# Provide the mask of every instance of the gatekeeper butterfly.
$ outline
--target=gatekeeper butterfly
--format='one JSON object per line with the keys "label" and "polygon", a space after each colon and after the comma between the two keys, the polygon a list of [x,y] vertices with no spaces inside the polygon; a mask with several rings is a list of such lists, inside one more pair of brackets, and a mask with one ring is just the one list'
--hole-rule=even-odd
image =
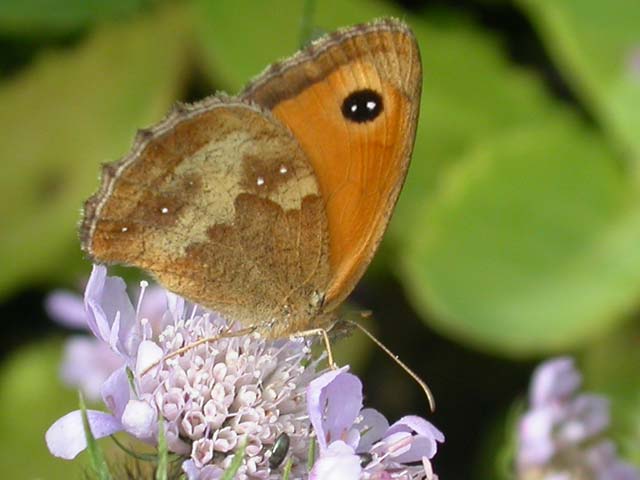
{"label": "gatekeeper butterfly", "polygon": [[216,95],[193,104],[178,104],[161,123],[137,133],[131,152],[118,162],[103,166],[100,190],[86,202],[80,231],[83,249],[94,262],[131,264],[150,272],[166,288],[256,330],[268,338],[278,338],[314,328],[330,329],[336,320],[338,306],[346,299],[368,266],[385,231],[405,177],[413,147],[421,92],[421,64],[417,42],[407,25],[395,19],[384,19],[343,29],[319,39],[286,60],[271,65],[237,96]]}

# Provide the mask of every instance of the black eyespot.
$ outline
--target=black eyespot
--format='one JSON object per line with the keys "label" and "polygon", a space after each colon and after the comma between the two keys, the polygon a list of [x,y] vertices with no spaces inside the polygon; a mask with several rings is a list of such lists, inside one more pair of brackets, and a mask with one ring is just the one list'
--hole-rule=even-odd
{"label": "black eyespot", "polygon": [[342,105],[341,110],[344,117],[356,123],[362,123],[371,121],[378,117],[383,110],[383,101],[380,94],[370,89],[365,89],[353,92],[347,96]]}
{"label": "black eyespot", "polygon": [[284,460],[287,454],[289,449],[290,441],[289,436],[283,432],[277,437],[271,450],[271,455],[269,458],[269,466],[274,469],[280,466]]}

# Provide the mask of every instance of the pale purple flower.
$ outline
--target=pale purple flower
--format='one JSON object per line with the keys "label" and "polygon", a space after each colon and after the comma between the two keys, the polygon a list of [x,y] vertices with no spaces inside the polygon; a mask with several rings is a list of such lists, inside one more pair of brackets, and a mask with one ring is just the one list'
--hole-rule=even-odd
{"label": "pale purple flower", "polygon": [[541,364],[534,373],[530,388],[529,397],[530,408],[520,420],[518,434],[517,467],[519,479],[531,480],[640,480],[640,472],[617,458],[614,445],[603,437],[610,423],[609,404],[604,396],[579,393],[582,378],[570,357],[560,357]]}
{"label": "pale purple flower", "polygon": [[[111,349],[109,344],[93,336],[77,334],[71,337],[65,344],[60,373],[63,382],[69,386],[79,389],[90,401],[98,401],[101,397],[101,388],[110,375],[117,369],[123,365],[123,358]],[[45,302],[45,307],[50,317],[59,324],[69,328],[89,331],[88,317],[82,297],[76,293],[61,290],[50,293]],[[147,288],[147,282],[141,282],[141,293],[139,303],[136,310],[137,322],[144,318],[152,325],[159,325],[166,307],[166,294],[162,288],[155,286]]]}
{"label": "pale purple flower", "polygon": [[[291,478],[338,479],[434,479],[430,461],[443,437],[437,429],[421,417],[407,416],[390,426],[385,417],[373,409],[362,409],[362,386],[359,380],[344,369],[318,374],[315,368],[320,359],[312,359],[307,341],[266,341],[256,334],[231,336],[239,327],[164,290],[151,288],[144,281],[136,306],[130,301],[123,279],[107,276],[106,267],[95,266],[87,284],[82,309],[71,295],[58,294],[51,297],[48,309],[75,326],[85,321],[100,348],[107,349],[115,360],[107,378],[90,386],[98,389],[109,412],[89,410],[87,414],[92,434],[98,439],[121,431],[152,445],[157,445],[159,424],[163,425],[169,451],[183,457],[182,469],[189,480],[219,479],[241,447],[245,450],[242,463],[234,478],[261,479],[281,478],[284,463],[291,465]],[[70,460],[87,447],[81,413],[75,410],[55,422],[46,433],[47,446],[54,455]],[[94,345],[77,343],[72,357],[84,363],[74,365],[80,378],[83,366],[95,373],[99,366],[91,363],[97,359]],[[306,468],[309,445],[314,434],[318,437],[319,456],[310,474]],[[284,435],[288,440],[288,448],[272,458],[275,441]],[[197,344],[201,339],[216,339]]]}
{"label": "pale purple flower", "polygon": [[317,437],[319,455],[310,474],[311,480],[406,479],[438,479],[432,470],[430,461],[437,452],[437,442],[444,442],[444,436],[437,428],[423,418],[415,416],[406,416],[390,426],[384,416],[375,410],[362,408],[362,385],[359,379],[346,371],[346,367],[326,373],[312,381],[307,389],[307,406],[310,419]]}
{"label": "pale purple flower", "polygon": [[[185,457],[183,468],[189,479],[219,478],[242,442],[246,442],[244,461],[235,478],[279,478],[281,470],[269,466],[270,450],[277,436],[284,432],[291,438],[287,456],[293,464],[292,478],[300,477],[305,468],[311,427],[306,412],[305,387],[315,376],[315,362],[310,362],[310,351],[305,340],[268,342],[254,334],[215,340],[187,350],[179,356],[164,358],[176,350],[204,338],[215,337],[234,328],[218,316],[195,306],[190,306],[181,298],[166,291],[163,311],[157,312],[154,326],[141,312],[142,298],[135,309],[127,294],[125,283],[118,277],[107,277],[106,268],[96,265],[87,284],[84,301],[89,329],[119,357],[121,366],[110,374],[101,389],[102,397],[110,412],[87,411],[93,436],[99,438],[121,431],[154,445],[158,437],[158,416],[162,415],[169,450]],[[47,431],[46,438],[49,449],[55,456],[72,459],[86,447],[80,412],[75,411],[61,418]]]}

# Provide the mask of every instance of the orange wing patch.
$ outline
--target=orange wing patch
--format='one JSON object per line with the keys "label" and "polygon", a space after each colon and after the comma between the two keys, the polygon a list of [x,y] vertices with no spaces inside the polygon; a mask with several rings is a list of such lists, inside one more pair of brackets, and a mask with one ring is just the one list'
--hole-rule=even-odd
{"label": "orange wing patch", "polygon": [[[320,42],[282,64],[274,66],[247,88],[243,95],[272,109],[273,114],[290,128],[314,168],[326,207],[330,237],[331,280],[326,293],[327,309],[335,308],[350,293],[370,262],[385,230],[406,174],[414,141],[421,90],[421,67],[418,48],[413,36],[403,23],[387,20],[351,30],[348,35],[339,33]],[[359,92],[372,92],[371,101],[378,100],[378,114],[369,120],[350,119],[344,105],[350,96]],[[367,108],[366,94],[361,108]]]}

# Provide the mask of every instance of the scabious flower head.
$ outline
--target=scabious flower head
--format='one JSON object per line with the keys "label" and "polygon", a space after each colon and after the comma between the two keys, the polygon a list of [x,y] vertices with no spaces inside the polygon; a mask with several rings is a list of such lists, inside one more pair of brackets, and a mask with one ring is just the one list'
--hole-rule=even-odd
{"label": "scabious flower head", "polygon": [[[236,478],[278,478],[268,462],[274,440],[284,431],[290,439],[289,455],[293,464],[292,474],[302,471],[306,462],[310,426],[306,413],[305,388],[316,372],[305,341],[266,342],[255,334],[220,339],[187,349],[179,356],[165,359],[171,352],[202,339],[215,337],[235,328],[216,315],[188,304],[180,297],[167,293],[164,311],[154,326],[132,306],[121,278],[107,277],[105,267],[95,267],[86,288],[85,303],[90,330],[120,358],[120,365],[103,384],[101,391],[103,400],[112,413],[89,411],[88,415],[93,434],[97,439],[123,430],[140,440],[155,445],[158,437],[158,416],[162,415],[169,450],[186,458],[183,467],[189,478],[217,478],[227,467],[241,444],[245,446],[243,463]],[[63,458],[73,458],[86,447],[80,412],[76,411],[61,418],[46,433],[47,442],[52,453]]]}
{"label": "scabious flower head", "polygon": [[[436,442],[443,441],[442,433],[425,420],[415,416],[405,417],[390,427],[384,416],[372,409],[362,409],[362,384],[345,368],[319,374],[306,341],[266,341],[256,334],[229,336],[238,329],[213,313],[186,302],[180,297],[158,289],[151,290],[143,283],[137,307],[133,305],[120,278],[107,276],[105,267],[95,266],[86,288],[84,306],[86,323],[102,349],[106,346],[117,361],[105,380],[105,371],[91,370],[99,373],[101,396],[110,412],[86,411],[93,437],[99,438],[123,431],[144,442],[157,446],[161,424],[169,451],[182,457],[182,470],[190,480],[220,479],[237,452],[242,452],[242,463],[234,478],[245,479],[280,478],[285,464],[291,467],[290,478],[312,478],[316,480],[402,479],[433,478],[430,461],[436,451]],[[54,455],[71,460],[87,446],[80,411],[73,411],[55,422],[46,433],[47,446]],[[318,437],[319,457],[310,474],[307,470],[308,452],[314,435]],[[271,463],[275,443],[284,436],[289,441],[281,460]],[[78,317],[83,316],[75,303],[59,310]],[[155,292],[150,302],[144,299],[145,292]]]}
{"label": "scabious flower head", "polygon": [[613,443],[604,438],[604,434],[610,423],[609,404],[604,396],[580,393],[581,375],[576,369],[571,358],[561,357],[546,362],[539,366],[534,373],[529,394],[530,409],[524,414],[519,423],[517,461],[518,477],[522,480],[640,480],[640,472],[617,457]]}

